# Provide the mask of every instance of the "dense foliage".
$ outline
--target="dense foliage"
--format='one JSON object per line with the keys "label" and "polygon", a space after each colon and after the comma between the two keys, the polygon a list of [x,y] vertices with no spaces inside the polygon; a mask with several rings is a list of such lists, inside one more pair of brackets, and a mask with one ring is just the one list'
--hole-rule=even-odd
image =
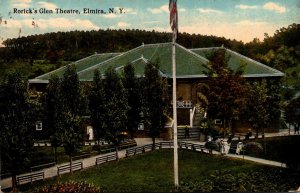
{"label": "dense foliage", "polygon": [[104,87],[104,80],[98,70],[94,71],[94,76],[93,81],[91,85],[90,92],[88,97],[89,101],[89,107],[91,118],[91,125],[92,123],[95,139],[97,141],[99,141],[102,137],[102,139],[105,138],[107,127],[105,119],[106,105],[106,97]]}
{"label": "dense foliage", "polygon": [[45,92],[43,95],[42,100],[42,104],[44,111],[45,118],[43,122],[44,122],[46,130],[43,131],[49,134],[48,135],[50,139],[51,145],[54,149],[55,153],[55,162],[57,162],[57,148],[61,145],[63,141],[61,133],[62,133],[63,129],[63,104],[61,92],[61,83],[60,79],[56,76],[54,76],[50,78],[50,79]]}
{"label": "dense foliage", "polygon": [[102,113],[104,113],[104,121],[107,126],[106,135],[106,139],[110,140],[115,145],[117,157],[118,155],[118,147],[122,139],[122,132],[126,131],[127,116],[128,106],[128,102],[127,93],[122,82],[121,78],[114,69],[110,68],[105,72],[105,80],[104,87],[106,102],[105,100],[106,111]]}
{"label": "dense foliage", "polygon": [[16,176],[29,162],[29,153],[33,146],[32,131],[30,128],[30,119],[32,115],[30,111],[34,108],[30,102],[28,97],[27,88],[27,80],[22,77],[18,72],[13,74],[9,74],[3,83],[0,84],[0,123],[1,133],[0,137],[1,159],[1,168],[4,167],[11,173],[12,177],[12,181],[13,191],[16,187]]}
{"label": "dense foliage", "polygon": [[208,106],[207,113],[208,111],[208,118],[213,119],[221,119],[222,123],[222,128],[224,132],[231,131],[232,121],[238,118],[239,114],[243,111],[246,105],[246,95],[248,91],[248,88],[246,84],[246,80],[241,76],[243,72],[242,67],[234,71],[228,67],[228,59],[225,53],[226,53],[224,49],[220,49],[213,52],[211,56],[209,56],[210,62],[207,67],[206,75],[208,76],[207,84],[210,90],[207,90]]}
{"label": "dense foliage", "polygon": [[[10,39],[6,40],[4,44],[7,48],[0,51],[0,58],[3,58],[6,62],[14,60],[32,61],[39,59],[45,59],[55,63],[60,60],[77,60],[92,54],[95,52],[101,53],[106,52],[123,52],[138,46],[142,45],[142,43],[156,43],[171,42],[171,34],[164,32],[149,31],[133,29],[131,30],[111,30],[109,29],[105,30],[82,31],[60,32],[41,34],[43,35],[33,35],[25,37]],[[223,44],[227,47],[234,48],[239,51],[243,44],[241,42],[229,40],[223,37],[210,36],[182,33],[178,36],[178,43],[189,48],[219,46]],[[39,53],[35,51],[39,49]]]}
{"label": "dense foliage", "polygon": [[148,128],[150,132],[150,136],[153,142],[153,146],[154,148],[155,138],[159,136],[160,132],[164,127],[166,122],[166,118],[167,114],[169,101],[168,94],[167,80],[163,79],[159,73],[159,62],[155,63],[157,64],[148,63],[145,68],[145,77],[143,80],[143,94],[144,98],[143,102],[143,113],[145,117],[145,122],[146,128]]}
{"label": "dense foliage", "polygon": [[99,193],[103,192],[100,188],[96,187],[85,182],[69,182],[67,183],[60,184],[50,185],[52,186],[42,188],[34,192],[37,193]]}
{"label": "dense foliage", "polygon": [[[288,190],[292,186],[297,184],[297,180],[293,178],[290,182],[282,181],[282,178],[289,174],[287,174],[277,170],[264,169],[260,169],[256,171],[241,172],[237,173],[227,170],[217,170],[211,175],[207,178],[200,181],[182,181],[179,188],[179,192],[284,192]],[[282,183],[277,183],[280,181]]]}
{"label": "dense foliage", "polygon": [[126,125],[128,131],[132,139],[138,128],[138,125],[141,121],[141,107],[142,103],[141,98],[142,96],[140,91],[141,87],[141,79],[138,79],[135,75],[135,71],[134,67],[130,64],[129,64],[124,67],[124,72],[123,83],[128,95],[128,103],[129,109],[127,113],[127,117],[128,117]]}

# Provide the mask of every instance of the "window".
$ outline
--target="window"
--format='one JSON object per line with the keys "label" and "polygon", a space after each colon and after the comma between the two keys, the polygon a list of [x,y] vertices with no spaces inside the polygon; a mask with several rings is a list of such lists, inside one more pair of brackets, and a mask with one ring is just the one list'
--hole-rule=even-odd
{"label": "window", "polygon": [[36,124],[36,129],[37,131],[41,131],[42,129],[42,122],[41,121],[37,121]]}
{"label": "window", "polygon": [[222,124],[222,120],[220,119],[215,119],[215,124],[220,125]]}
{"label": "window", "polygon": [[138,126],[138,130],[144,130],[144,124],[142,123],[141,122]]}

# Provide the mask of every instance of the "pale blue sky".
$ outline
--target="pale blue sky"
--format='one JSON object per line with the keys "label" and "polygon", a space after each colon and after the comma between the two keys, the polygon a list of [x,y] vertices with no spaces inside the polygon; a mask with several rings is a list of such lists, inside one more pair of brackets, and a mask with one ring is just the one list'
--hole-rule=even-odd
{"label": "pale blue sky", "polygon": [[[79,30],[118,29],[138,29],[164,31],[170,32],[169,21],[168,0],[0,0],[0,17],[2,17],[2,22],[0,25],[0,44],[3,39],[18,37],[20,28],[21,28],[21,36],[25,36],[50,32]],[[300,0],[177,0],[179,24],[179,32],[183,32],[207,35],[214,35],[248,42],[256,38],[263,40],[264,33],[271,35],[278,29],[293,23],[300,23]],[[124,8],[125,14],[83,14],[83,8],[96,9],[102,9],[107,12],[109,8]],[[68,9],[78,9],[81,14],[56,14],[55,8]],[[21,10],[30,8],[39,11],[37,13],[28,14],[14,13],[14,8]],[[50,10],[54,10],[52,14],[39,13],[40,8]],[[32,25],[33,19],[38,28]]]}

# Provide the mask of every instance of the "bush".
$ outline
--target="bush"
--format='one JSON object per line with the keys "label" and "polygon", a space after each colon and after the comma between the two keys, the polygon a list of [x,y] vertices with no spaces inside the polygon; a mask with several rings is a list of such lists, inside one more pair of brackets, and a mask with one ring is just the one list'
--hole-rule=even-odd
{"label": "bush", "polygon": [[59,184],[55,184],[48,187],[45,187],[40,189],[35,192],[37,193],[100,193],[104,192],[98,187],[95,187],[85,182],[66,182],[68,183]]}
{"label": "bush", "polygon": [[251,153],[249,152],[259,154],[263,152],[263,148],[261,144],[257,142],[250,142],[246,143],[244,149],[245,151]]}
{"label": "bush", "polygon": [[[299,174],[289,171],[284,172],[280,170],[260,169],[259,170],[246,172],[234,172],[227,170],[218,170],[216,171],[205,179],[198,181],[187,180],[180,183],[180,187],[174,192],[285,192],[291,189],[297,188],[299,183]],[[282,179],[289,179],[288,182]]]}

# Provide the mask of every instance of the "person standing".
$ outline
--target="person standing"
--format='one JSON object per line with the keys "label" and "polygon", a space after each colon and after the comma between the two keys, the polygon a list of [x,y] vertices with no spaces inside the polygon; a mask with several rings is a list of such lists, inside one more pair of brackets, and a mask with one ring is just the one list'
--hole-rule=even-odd
{"label": "person standing", "polygon": [[236,154],[239,155],[240,155],[240,151],[241,152],[243,147],[243,143],[242,142],[238,142],[236,150]]}
{"label": "person standing", "polygon": [[189,130],[188,126],[185,126],[185,138],[189,138]]}
{"label": "person standing", "polygon": [[225,144],[223,140],[223,138],[220,142],[220,151],[221,155],[224,155],[225,153]]}
{"label": "person standing", "polygon": [[294,127],[294,131],[295,133],[293,134],[299,134],[299,124],[295,124]]}

